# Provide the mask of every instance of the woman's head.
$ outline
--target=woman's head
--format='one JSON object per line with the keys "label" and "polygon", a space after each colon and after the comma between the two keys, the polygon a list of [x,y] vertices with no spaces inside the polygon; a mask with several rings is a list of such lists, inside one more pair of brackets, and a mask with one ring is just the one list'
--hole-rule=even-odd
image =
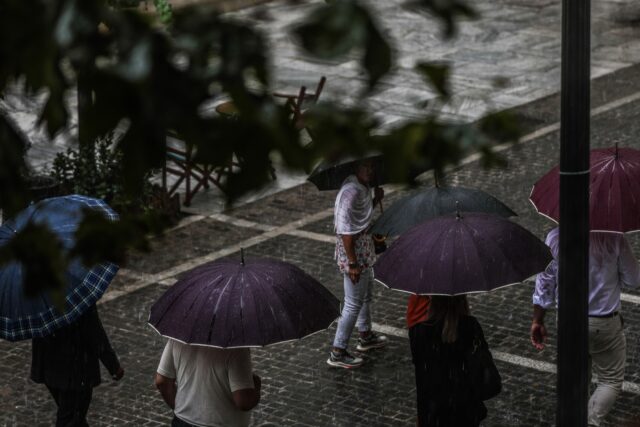
{"label": "woman's head", "polygon": [[435,295],[431,297],[429,309],[429,318],[435,321],[444,320],[442,335],[442,342],[451,343],[457,341],[457,332],[458,322],[461,317],[470,314],[468,302],[466,295],[450,296],[443,296]]}

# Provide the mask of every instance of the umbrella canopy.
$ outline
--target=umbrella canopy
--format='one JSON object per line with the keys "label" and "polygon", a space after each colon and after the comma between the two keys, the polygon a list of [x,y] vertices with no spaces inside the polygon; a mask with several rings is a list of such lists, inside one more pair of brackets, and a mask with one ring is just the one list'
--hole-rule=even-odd
{"label": "umbrella canopy", "polygon": [[320,283],[300,269],[288,263],[270,259],[250,259],[245,262],[226,258],[214,261],[198,267],[187,273],[152,306],[149,322],[161,335],[184,343],[223,348],[256,347],[298,339],[327,328],[339,315],[339,301]]}
{"label": "umbrella canopy", "polygon": [[[604,232],[631,232],[640,230],[640,151],[630,148],[612,148],[590,150],[590,230]],[[530,200],[539,213],[557,222],[560,220],[559,207],[560,177],[558,165],[539,180],[534,186],[530,196]]]}
{"label": "umbrella canopy", "polygon": [[416,294],[429,295],[455,295],[489,291],[501,287],[518,283],[544,270],[552,258],[549,248],[534,235],[519,225],[497,215],[478,213],[463,213],[441,216],[418,225],[397,239],[374,265],[374,279],[389,288]]}
{"label": "umbrella canopy", "polygon": [[387,181],[384,162],[381,154],[376,154],[361,158],[355,158],[351,157],[342,159],[336,162],[331,162],[323,161],[312,171],[307,180],[313,183],[320,191],[335,190],[340,189],[341,185],[348,176],[354,174],[357,163],[361,161],[372,161],[374,170],[374,176],[370,186],[375,187],[385,184]]}
{"label": "umbrella canopy", "polygon": [[374,234],[395,236],[399,235],[426,220],[458,211],[493,213],[505,217],[516,216],[517,214],[493,196],[481,190],[461,187],[444,187],[436,186],[420,193],[400,199],[387,208],[378,218],[369,231]]}
{"label": "umbrella canopy", "polygon": [[[32,299],[25,297],[22,281],[23,266],[15,261],[0,267],[0,338],[13,341],[47,336],[57,329],[73,322],[100,298],[118,271],[118,266],[111,263],[103,263],[90,268],[85,267],[79,259],[75,259],[70,262],[66,272],[67,286],[65,292],[66,311],[62,313],[55,308],[48,295],[43,293]],[[101,200],[77,195],[71,195],[43,200],[30,206],[15,217],[5,222],[0,228],[0,246],[4,245],[30,222],[47,226],[61,240],[64,250],[68,250],[74,246],[74,234],[83,217],[83,209],[90,208],[101,212],[108,218],[114,221],[118,218],[117,214]]]}

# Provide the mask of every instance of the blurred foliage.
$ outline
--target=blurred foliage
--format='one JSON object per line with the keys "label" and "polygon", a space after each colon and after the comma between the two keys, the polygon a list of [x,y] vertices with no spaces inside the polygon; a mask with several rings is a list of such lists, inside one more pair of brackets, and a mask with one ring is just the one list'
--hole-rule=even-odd
{"label": "blurred foliage", "polygon": [[154,5],[157,13],[158,13],[160,20],[163,24],[167,25],[171,24],[173,17],[173,12],[171,4],[166,0],[154,0]]}
{"label": "blurred foliage", "polygon": [[66,268],[68,261],[64,253],[62,243],[54,233],[46,225],[28,223],[25,227],[16,233],[12,239],[0,247],[0,266],[14,261],[23,265],[23,287],[26,297],[34,298],[44,291],[50,293],[57,308],[62,311],[64,307],[64,296],[59,290],[64,288]]}
{"label": "blurred foliage", "polygon": [[63,194],[80,194],[96,198],[102,199],[119,213],[130,212],[143,212],[148,209],[149,199],[152,195],[151,171],[146,174],[142,184],[142,193],[133,197],[125,191],[123,168],[123,152],[115,145],[113,133],[108,134],[95,140],[95,145],[82,145],[77,149],[70,147],[63,153],[58,153],[53,161],[51,175],[61,185]]}
{"label": "blurred foliage", "polygon": [[[95,163],[88,162],[87,170],[120,175],[105,192],[135,198],[143,195],[149,173],[165,164],[167,132],[179,135],[195,151],[198,162],[221,167],[236,161],[240,167],[227,168],[223,188],[230,201],[267,183],[271,178],[271,156],[277,154],[288,167],[309,171],[320,159],[362,154],[375,149],[385,153],[394,179],[405,180],[407,168],[435,169],[438,173],[470,152],[479,152],[485,165],[500,164],[501,160],[491,149],[493,142],[517,139],[519,133],[507,113],[491,114],[475,124],[454,124],[443,121],[436,111],[426,112],[424,118],[412,120],[391,131],[382,132],[370,113],[357,105],[351,109],[323,103],[305,113],[305,125],[313,129],[314,143],[304,146],[287,110],[271,96],[270,53],[265,37],[253,27],[205,7],[190,7],[172,10],[170,25],[158,27],[157,20],[141,11],[136,0],[7,0],[0,2],[0,92],[19,81],[28,95],[47,93],[40,120],[51,138],[70,124],[66,100],[79,87],[79,153],[98,153]],[[369,8],[356,0],[336,0],[318,6],[292,31],[308,54],[329,61],[354,55],[369,78],[361,97],[366,97],[393,68],[394,52],[389,38],[380,28]],[[145,248],[147,233],[161,230],[163,222],[150,216],[124,216],[115,224],[89,214],[78,232],[75,253],[90,263],[106,259],[122,263],[126,247]],[[7,119],[0,114],[0,208],[19,206],[24,196],[24,148],[29,144]],[[44,230],[34,229],[2,246],[2,263],[14,259],[22,260],[33,283],[51,283],[50,276],[59,274],[59,268],[25,256],[21,241],[48,241]],[[461,0],[417,0],[411,6],[427,11],[441,21],[445,38],[456,35],[458,18],[476,18],[475,10]],[[454,96],[448,82],[450,71],[446,64],[420,63],[416,68],[444,102]],[[201,114],[204,104],[220,94],[228,95],[240,111],[234,120]],[[117,129],[122,135],[116,143],[118,170],[114,172],[112,159],[101,160],[99,140]],[[65,263],[53,254],[55,245],[51,243],[41,255],[51,263]],[[76,168],[75,157],[60,167],[60,173]],[[171,9],[157,7],[161,14]]]}

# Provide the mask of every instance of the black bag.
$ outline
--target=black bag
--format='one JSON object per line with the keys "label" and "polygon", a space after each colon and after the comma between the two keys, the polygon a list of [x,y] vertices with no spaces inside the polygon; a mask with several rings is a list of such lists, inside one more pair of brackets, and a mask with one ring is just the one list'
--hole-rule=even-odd
{"label": "black bag", "polygon": [[469,373],[474,395],[478,400],[484,401],[493,398],[501,392],[501,377],[495,364],[487,343],[480,329],[475,335],[472,347],[466,356],[466,361],[467,369]]}

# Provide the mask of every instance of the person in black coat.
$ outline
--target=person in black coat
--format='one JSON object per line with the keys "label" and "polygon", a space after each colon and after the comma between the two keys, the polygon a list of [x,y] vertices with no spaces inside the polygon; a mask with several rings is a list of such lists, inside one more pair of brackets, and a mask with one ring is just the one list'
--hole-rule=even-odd
{"label": "person in black coat", "polygon": [[431,296],[428,319],[411,327],[409,331],[412,356],[415,368],[418,420],[418,427],[467,427],[478,426],[487,415],[487,410],[469,367],[469,354],[475,351],[473,346],[487,346],[480,324],[474,317],[469,315],[468,303],[465,295],[452,297],[444,296]]}
{"label": "person in black coat", "polygon": [[92,396],[92,389],[101,383],[99,360],[104,364],[114,380],[123,378],[124,372],[114,351],[99,318],[97,309],[94,305],[73,323],[57,330],[50,336],[32,339],[32,355],[31,378],[34,382],[45,384],[52,395],[58,407],[55,427],[65,427],[88,426],[86,416]]}

